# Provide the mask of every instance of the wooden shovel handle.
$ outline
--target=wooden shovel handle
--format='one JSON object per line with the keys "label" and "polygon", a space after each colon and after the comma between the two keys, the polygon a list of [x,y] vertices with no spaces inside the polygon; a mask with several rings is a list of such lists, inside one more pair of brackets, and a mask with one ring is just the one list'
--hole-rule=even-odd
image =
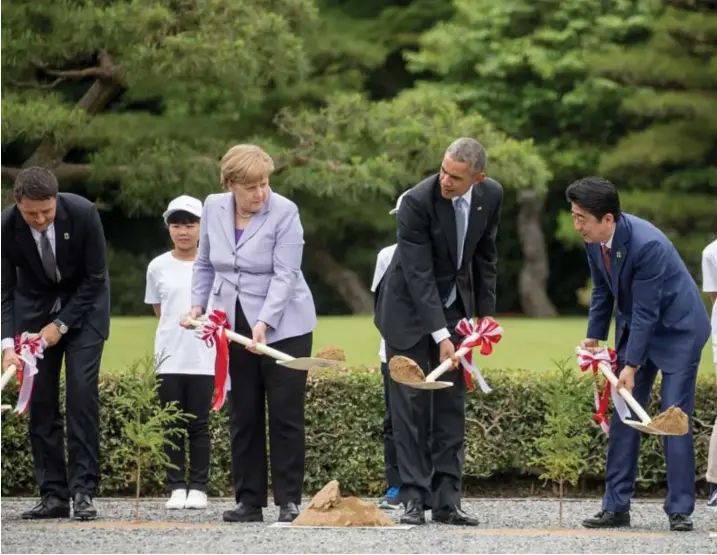
{"label": "wooden shovel handle", "polygon": [[15,374],[17,370],[16,366],[13,364],[8,367],[0,379],[0,390],[2,390]]}
{"label": "wooden shovel handle", "polygon": [[[282,361],[291,361],[296,358],[274,349],[262,343],[257,343],[255,346],[256,351],[260,352],[277,360]],[[231,340],[245,346],[249,346],[252,342],[252,340],[233,331],[229,330],[225,330],[226,336]],[[186,317],[185,322],[195,327],[199,327],[203,325],[203,322],[195,319],[187,318]]]}
{"label": "wooden shovel handle", "polygon": [[630,407],[636,414],[643,424],[647,425],[651,422],[651,418],[649,416],[635,399],[629,391],[623,387],[618,388],[618,379],[607,362],[601,361],[598,366],[603,375],[608,379],[611,384],[625,400]]}
{"label": "wooden shovel handle", "polygon": [[[425,382],[433,382],[437,380],[440,376],[453,367],[453,359],[447,359],[437,367],[426,377]],[[467,347],[464,347],[455,352],[455,355],[458,359],[468,353],[471,349]]]}

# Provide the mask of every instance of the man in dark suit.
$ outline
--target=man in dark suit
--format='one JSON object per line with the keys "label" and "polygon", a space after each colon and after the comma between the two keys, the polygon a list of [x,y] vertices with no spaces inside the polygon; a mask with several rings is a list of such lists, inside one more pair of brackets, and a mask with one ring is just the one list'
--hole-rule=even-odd
{"label": "man in dark suit", "polygon": [[[647,404],[659,368],[662,372],[661,397],[663,411],[674,404],[689,416],[690,426],[688,435],[665,437],[664,445],[667,468],[668,493],[664,505],[672,531],[688,531],[693,529],[691,518],[695,502],[695,461],[692,424],[696,379],[702,350],[710,335],[710,321],[698,287],[672,243],[663,233],[649,222],[621,211],[618,192],[612,183],[600,177],[586,177],[570,185],[565,194],[571,204],[574,227],[584,238],[593,286],[587,334],[581,345],[587,349],[597,349],[600,340],[607,340],[613,309],[617,304],[615,343],[620,368],[619,385],[629,390],[643,407]],[[609,435],[606,469],[606,486],[601,511],[582,522],[589,528],[610,528],[630,525],[630,500],[634,494],[641,433],[623,423],[614,410]]]}
{"label": "man in dark suit", "polygon": [[[497,264],[496,238],[503,196],[502,185],[485,176],[486,152],[480,142],[470,138],[459,138],[447,148],[439,173],[425,179],[404,194],[397,218],[397,247],[379,293],[374,321],[386,343],[387,361],[399,354],[413,359],[427,374],[441,362],[449,358],[457,365],[455,346],[460,339],[455,331],[456,324],[464,317],[491,317],[495,313]],[[400,522],[419,525],[425,523],[424,507],[431,505],[433,521],[461,525],[477,525],[478,521],[461,509],[460,500],[465,424],[464,401],[466,385],[461,371],[444,374],[454,385],[441,391],[422,391],[391,381],[390,392],[394,433],[401,484],[401,499],[406,508]]]}
{"label": "man in dark suit", "polygon": [[[98,376],[104,344],[109,334],[109,281],[106,263],[106,244],[99,214],[94,204],[76,194],[58,193],[58,183],[51,171],[40,167],[30,167],[19,172],[14,184],[14,204],[2,211],[2,330],[3,370],[18,361],[13,349],[13,338],[22,332],[39,333],[47,343],[43,359],[39,360],[29,411],[29,431],[37,482],[40,488],[41,502],[21,516],[30,519],[69,517],[72,496],[75,519],[94,519],[97,513],[92,501],[99,480],[99,415]],[[63,423],[59,402],[59,380],[64,355],[66,370],[66,405],[69,476],[65,465]]]}

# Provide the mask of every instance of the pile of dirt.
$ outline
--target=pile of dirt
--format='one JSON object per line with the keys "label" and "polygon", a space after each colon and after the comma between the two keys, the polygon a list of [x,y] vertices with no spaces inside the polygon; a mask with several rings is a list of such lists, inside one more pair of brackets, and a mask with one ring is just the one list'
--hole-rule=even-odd
{"label": "pile of dirt", "polygon": [[393,521],[376,506],[355,497],[341,497],[340,492],[339,481],[333,480],[326,485],[321,491],[316,494],[307,507],[293,522],[291,526],[322,526],[345,527],[381,527],[394,526]]}
{"label": "pile of dirt", "polygon": [[333,346],[329,346],[321,349],[316,353],[315,358],[320,358],[328,360],[339,361],[346,361],[346,356],[345,352],[341,349]]}
{"label": "pile of dirt", "polygon": [[389,369],[391,378],[400,383],[410,383],[423,382],[425,379],[425,375],[417,363],[408,357],[400,356],[393,356],[389,363]]}
{"label": "pile of dirt", "polygon": [[688,433],[689,427],[689,423],[687,415],[678,407],[672,406],[651,421],[652,426],[664,432],[683,435]]}

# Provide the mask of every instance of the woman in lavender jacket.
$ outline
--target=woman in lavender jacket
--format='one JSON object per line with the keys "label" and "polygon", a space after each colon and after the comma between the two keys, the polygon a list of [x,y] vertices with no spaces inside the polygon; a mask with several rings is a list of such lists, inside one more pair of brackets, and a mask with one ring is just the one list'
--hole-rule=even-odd
{"label": "woman in lavender jacket", "polygon": [[[297,205],[269,189],[269,178],[275,167],[267,152],[254,145],[236,145],[227,152],[221,161],[221,184],[229,192],[209,195],[204,204],[200,230],[199,250],[193,272],[191,316],[195,318],[204,312],[211,296],[213,307],[225,311],[231,327],[239,333],[298,358],[311,356],[313,331],[317,321],[312,294],[302,274],[303,230]],[[237,506],[222,515],[225,522],[256,522],[264,520],[262,508],[267,506],[268,476],[265,431],[265,398],[268,405],[272,481],[275,503],[280,506],[279,522],[290,522],[297,516],[303,488],[305,451],[304,404],[307,374],[277,365],[274,360],[232,342],[229,355],[229,371],[231,387],[229,391],[232,467]]]}

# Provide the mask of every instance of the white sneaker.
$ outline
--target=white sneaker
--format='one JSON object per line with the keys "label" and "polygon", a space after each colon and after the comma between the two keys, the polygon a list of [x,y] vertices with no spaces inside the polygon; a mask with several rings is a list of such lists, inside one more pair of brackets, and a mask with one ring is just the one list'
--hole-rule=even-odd
{"label": "white sneaker", "polygon": [[184,507],[187,509],[206,509],[208,504],[207,497],[206,493],[202,491],[198,490],[189,490]]}
{"label": "white sneaker", "polygon": [[165,505],[165,508],[169,510],[177,510],[185,508],[185,504],[187,500],[187,494],[186,490],[182,489],[174,489],[171,494],[170,498]]}

